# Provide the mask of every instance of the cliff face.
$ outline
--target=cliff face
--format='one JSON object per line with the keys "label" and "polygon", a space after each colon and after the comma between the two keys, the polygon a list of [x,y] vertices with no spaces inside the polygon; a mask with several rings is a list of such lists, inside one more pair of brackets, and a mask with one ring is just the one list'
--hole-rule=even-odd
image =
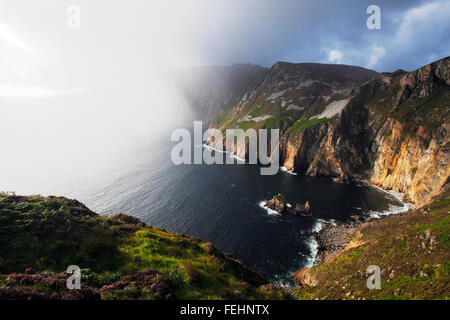
{"label": "cliff face", "polygon": [[[380,99],[376,97],[369,102],[373,109],[369,123],[375,137],[373,146],[376,151],[373,169],[368,180],[382,187],[405,193],[405,199],[420,205],[428,202],[434,196],[438,195],[448,181],[450,170],[448,163],[450,152],[450,125],[449,121],[450,99],[450,59],[446,58],[412,72],[404,74],[398,77],[392,75],[384,79],[384,85],[378,90],[377,94],[392,90],[391,101],[385,97]],[[389,108],[387,114],[376,112],[377,108]]]}
{"label": "cliff face", "polygon": [[[246,93],[234,108],[218,113],[211,126],[223,130],[230,128],[280,129],[280,162],[289,170],[313,176],[331,176],[337,181],[364,180],[383,188],[404,193],[405,199],[419,206],[429,202],[431,198],[439,193],[448,180],[450,169],[448,165],[449,152],[450,68],[450,58],[446,58],[411,72],[398,71],[393,73],[378,74],[366,69],[340,65],[296,64],[276,63],[265,75],[259,86]],[[245,157],[247,146],[233,149],[238,156]]]}
{"label": "cliff face", "polygon": [[[372,173],[369,178],[370,182],[380,186],[385,189],[390,189],[405,193],[404,200],[412,202],[419,206],[426,203],[434,196],[440,194],[442,188],[447,183],[450,172],[448,163],[450,151],[449,141],[450,125],[446,123],[439,127],[436,133],[429,137],[430,141],[428,147],[422,136],[413,136],[422,134],[423,127],[418,127],[415,131],[411,131],[413,135],[403,138],[402,137],[409,129],[397,121],[392,119],[388,119],[378,133],[376,141],[377,151]],[[386,136],[383,135],[391,132]]]}

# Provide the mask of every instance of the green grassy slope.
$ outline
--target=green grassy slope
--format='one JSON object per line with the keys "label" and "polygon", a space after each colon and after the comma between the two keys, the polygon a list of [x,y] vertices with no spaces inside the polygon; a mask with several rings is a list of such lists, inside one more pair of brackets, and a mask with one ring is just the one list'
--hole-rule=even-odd
{"label": "green grassy slope", "polygon": [[[284,289],[269,284],[255,272],[243,266],[240,262],[225,255],[208,243],[197,239],[147,226],[135,218],[122,214],[111,217],[99,216],[77,201],[59,197],[42,197],[38,196],[26,197],[0,193],[0,299],[172,299],[272,299],[289,298]],[[69,265],[77,265],[83,270],[82,290],[70,291],[66,289],[66,280],[68,275],[64,272]]]}
{"label": "green grassy slope", "polygon": [[[361,227],[354,233],[352,241],[354,247],[339,255],[336,259],[329,263],[314,267],[308,273],[316,282],[316,286],[306,285],[299,286],[295,290],[295,297],[301,299],[450,299],[450,293],[450,198],[445,198],[403,216],[393,217],[370,223]],[[381,289],[367,289],[366,283],[368,276],[365,271],[369,265],[378,265],[381,270]]]}

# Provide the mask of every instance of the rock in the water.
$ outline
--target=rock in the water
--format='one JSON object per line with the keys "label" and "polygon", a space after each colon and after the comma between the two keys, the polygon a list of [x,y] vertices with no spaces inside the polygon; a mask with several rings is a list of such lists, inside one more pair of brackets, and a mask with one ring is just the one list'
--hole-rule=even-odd
{"label": "rock in the water", "polygon": [[297,203],[294,211],[295,211],[296,214],[306,215],[310,215],[311,213],[311,207],[309,201],[306,201],[306,203],[304,205]]}
{"label": "rock in the water", "polygon": [[266,203],[264,206],[276,211],[281,214],[282,213],[285,211],[286,205],[286,201],[285,197],[281,194],[279,193],[270,200],[266,202]]}

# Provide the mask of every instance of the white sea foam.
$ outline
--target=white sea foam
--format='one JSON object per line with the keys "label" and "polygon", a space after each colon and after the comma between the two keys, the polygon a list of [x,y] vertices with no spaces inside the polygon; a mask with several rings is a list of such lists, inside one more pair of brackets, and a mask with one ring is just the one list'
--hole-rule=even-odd
{"label": "white sea foam", "polygon": [[320,232],[323,228],[327,222],[326,220],[322,219],[318,218],[320,219],[316,219],[315,223],[312,228],[312,231],[315,232]]}
{"label": "white sea foam", "polygon": [[389,209],[382,211],[372,211],[372,210],[366,213],[367,214],[371,217],[376,218],[380,218],[381,216],[385,216],[398,214],[403,213],[409,210],[410,208],[408,204],[403,203],[403,205],[401,206],[389,205]]}
{"label": "white sea foam", "polygon": [[217,149],[206,144],[204,144],[203,147],[207,149],[212,150],[216,152],[230,154],[232,158],[233,158],[239,161],[245,162],[246,160],[235,155],[228,151],[222,150]]}
{"label": "white sea foam", "polygon": [[[310,253],[308,257],[307,255],[305,266],[303,267],[311,267],[313,266],[318,254],[318,244],[314,237],[310,237],[306,242],[307,248],[308,246]],[[333,225],[337,225],[334,219],[332,219],[329,221],[324,220],[319,218],[315,222],[312,228],[312,232],[320,232],[324,227],[327,223],[329,223]]]}
{"label": "white sea foam", "polygon": [[210,146],[206,144],[203,144],[203,146],[204,148],[212,150],[216,152],[223,153],[231,153],[229,152],[224,150],[220,150]]}
{"label": "white sea foam", "polygon": [[329,223],[333,226],[337,226],[336,220],[335,219],[331,219],[327,222]]}
{"label": "white sea foam", "polygon": [[306,244],[310,251],[310,252],[309,256],[307,256],[305,265],[303,266],[306,268],[312,267],[314,264],[314,260],[315,262],[318,252],[318,245],[317,241],[313,238],[311,236],[306,242]]}
{"label": "white sea foam", "polygon": [[245,162],[246,160],[242,158],[237,157],[239,156],[233,155],[232,154],[232,158],[233,158],[239,161]]}
{"label": "white sea foam", "polygon": [[279,216],[280,214],[280,213],[265,206],[265,203],[268,202],[264,200],[264,201],[259,202],[259,206],[265,210],[266,210],[269,215],[275,215]]}
{"label": "white sea foam", "polygon": [[284,172],[288,173],[292,175],[297,175],[297,173],[292,172],[288,170],[285,166],[282,166],[281,168],[280,166],[280,170]]}
{"label": "white sea foam", "polygon": [[397,192],[385,190],[377,186],[373,185],[369,185],[367,186],[372,187],[386,193],[400,202],[401,204],[400,206],[394,205],[389,204],[389,208],[387,210],[381,211],[372,211],[372,210],[366,213],[367,214],[371,217],[375,218],[379,218],[382,216],[386,216],[390,215],[403,213],[415,207],[412,204],[403,202],[402,199],[402,194]]}

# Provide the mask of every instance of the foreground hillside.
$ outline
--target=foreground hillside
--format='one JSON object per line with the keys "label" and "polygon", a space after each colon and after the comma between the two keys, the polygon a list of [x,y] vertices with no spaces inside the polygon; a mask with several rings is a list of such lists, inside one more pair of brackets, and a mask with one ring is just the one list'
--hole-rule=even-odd
{"label": "foreground hillside", "polygon": [[[304,269],[292,275],[299,285],[294,291],[297,299],[450,299],[450,200],[448,192],[445,197],[404,216],[390,217],[383,220],[367,223],[360,227],[349,230],[348,235],[350,242],[343,248],[343,252],[328,259],[324,264],[310,268]],[[366,271],[370,265],[378,265],[381,271],[381,289],[368,289],[366,283],[369,276]]]}
{"label": "foreground hillside", "polygon": [[[109,217],[99,216],[77,201],[59,197],[22,196],[0,193],[0,299],[271,299],[290,298],[284,289],[269,284],[255,272],[243,266],[240,262],[225,255],[208,243],[197,239],[147,226],[135,218],[122,214]],[[67,275],[65,271],[69,265],[76,265],[82,268],[82,290],[67,290],[66,285]]]}
{"label": "foreground hillside", "polygon": [[[400,71],[380,74],[363,68],[341,65],[303,64],[278,63],[265,73],[262,82],[244,94],[240,102],[233,107],[219,111],[210,126],[224,131],[229,128],[250,129],[280,129],[280,162],[288,170],[313,176],[327,176],[339,181],[366,180],[385,189],[404,193],[406,201],[422,206],[441,193],[443,187],[450,175],[449,158],[450,154],[450,56],[411,72]],[[247,157],[248,146],[240,147],[236,143],[233,152],[240,158]]]}

